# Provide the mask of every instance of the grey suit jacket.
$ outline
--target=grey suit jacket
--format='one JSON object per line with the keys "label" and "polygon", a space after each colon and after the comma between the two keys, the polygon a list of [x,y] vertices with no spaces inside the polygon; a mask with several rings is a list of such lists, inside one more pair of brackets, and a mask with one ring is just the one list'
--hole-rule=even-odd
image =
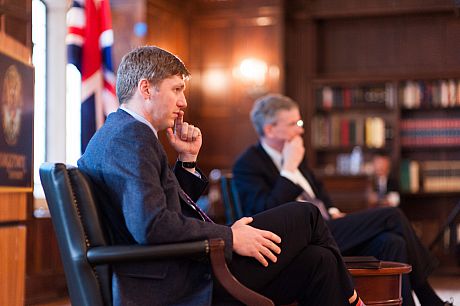
{"label": "grey suit jacket", "polygon": [[[79,168],[90,177],[97,188],[96,192],[98,196],[103,216],[114,244],[158,244],[200,240],[211,238],[224,238],[226,246],[226,255],[230,260],[232,247],[232,232],[228,227],[202,221],[197,213],[180,198],[179,188],[183,188],[192,199],[197,199],[206,186],[206,182],[190,173],[180,167],[176,167],[175,174],[170,170],[165,152],[152,130],[145,124],[140,122],[123,110],[119,110],[109,115],[103,127],[93,136],[84,154],[78,162]],[[209,264],[203,261],[180,259],[172,259],[167,261],[152,263],[139,263],[113,267],[113,293],[114,305],[207,305],[211,303],[212,283]]]}

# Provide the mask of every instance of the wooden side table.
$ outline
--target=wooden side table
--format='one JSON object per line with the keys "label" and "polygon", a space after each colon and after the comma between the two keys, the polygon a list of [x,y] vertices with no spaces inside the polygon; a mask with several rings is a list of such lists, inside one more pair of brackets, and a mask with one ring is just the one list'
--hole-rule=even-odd
{"label": "wooden side table", "polygon": [[348,269],[353,278],[355,284],[355,288],[366,305],[385,306],[402,305],[401,289],[402,281],[402,275],[411,272],[412,268],[410,265],[396,262],[383,261],[381,269],[360,269],[350,268]]}

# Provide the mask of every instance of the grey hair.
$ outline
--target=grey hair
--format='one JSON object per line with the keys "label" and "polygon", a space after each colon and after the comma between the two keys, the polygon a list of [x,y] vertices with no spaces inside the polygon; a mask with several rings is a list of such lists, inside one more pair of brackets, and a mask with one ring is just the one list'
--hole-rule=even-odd
{"label": "grey hair", "polygon": [[269,94],[259,98],[255,101],[254,105],[250,113],[250,117],[253,125],[256,131],[260,137],[264,136],[264,126],[267,124],[271,124],[275,122],[277,118],[276,117],[279,111],[284,110],[290,110],[294,108],[298,108],[298,104],[290,98],[279,94]]}
{"label": "grey hair", "polygon": [[120,105],[132,98],[140,80],[145,78],[156,87],[160,82],[169,77],[177,75],[185,79],[189,78],[190,74],[183,63],[178,57],[167,51],[155,46],[143,46],[133,50],[124,56],[118,68],[117,74],[116,91]]}

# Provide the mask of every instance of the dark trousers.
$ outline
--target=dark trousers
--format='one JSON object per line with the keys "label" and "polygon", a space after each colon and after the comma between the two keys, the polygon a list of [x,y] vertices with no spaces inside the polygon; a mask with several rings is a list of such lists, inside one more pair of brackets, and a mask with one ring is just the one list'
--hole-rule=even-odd
{"label": "dark trousers", "polygon": [[412,265],[412,272],[403,276],[402,296],[404,306],[410,306],[414,305],[411,289],[416,288],[426,281],[427,277],[437,265],[437,261],[422,244],[416,235],[410,223],[400,209],[391,207],[385,207],[372,209],[350,214],[342,218],[326,221],[343,256],[374,256],[381,260],[395,261],[407,263]]}
{"label": "dark trousers", "polygon": [[[286,304],[297,300],[300,305],[349,305],[348,298],[352,296],[354,290],[351,278],[344,264],[338,248],[318,209],[310,204],[292,202],[253,216],[254,220],[250,225],[260,229],[272,231],[281,237],[281,252],[276,263],[269,263],[269,267],[264,267],[254,259],[249,257],[244,257],[234,254],[232,261],[229,265],[230,269],[237,279],[250,288],[272,299],[277,304]],[[215,280],[216,287],[214,297],[215,303],[230,298],[221,290]]]}

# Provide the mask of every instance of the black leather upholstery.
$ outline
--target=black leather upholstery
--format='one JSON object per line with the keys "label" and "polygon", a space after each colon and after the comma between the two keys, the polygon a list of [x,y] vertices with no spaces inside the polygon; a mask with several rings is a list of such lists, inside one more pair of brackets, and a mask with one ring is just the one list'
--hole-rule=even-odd
{"label": "black leather upholstery", "polygon": [[225,210],[226,223],[231,224],[242,217],[243,217],[243,214],[240,202],[238,193],[234,182],[232,178],[232,173],[225,172],[220,176],[221,184],[222,198]]}
{"label": "black leather upholstery", "polygon": [[226,265],[223,253],[224,245],[222,240],[210,240],[153,246],[137,245],[113,246],[109,245],[108,241],[94,195],[91,184],[89,179],[75,167],[59,163],[45,163],[40,168],[40,176],[50,211],[61,255],[72,305],[85,306],[112,305],[110,264],[146,260],[150,261],[163,258],[179,257],[211,254],[211,264],[217,277],[230,294],[247,304],[256,305],[273,305],[271,301],[241,285],[230,273]]}

